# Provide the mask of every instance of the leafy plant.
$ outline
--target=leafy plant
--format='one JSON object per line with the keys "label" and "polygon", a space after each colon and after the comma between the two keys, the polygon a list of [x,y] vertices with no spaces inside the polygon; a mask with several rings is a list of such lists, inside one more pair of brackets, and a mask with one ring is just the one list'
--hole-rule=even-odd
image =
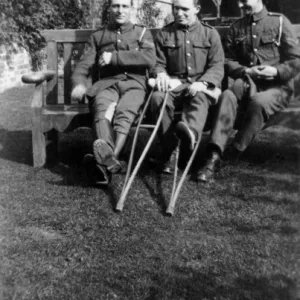
{"label": "leafy plant", "polygon": [[66,0],[62,1],[58,0],[1,0],[0,5],[0,44],[10,45],[15,43],[24,47],[29,51],[32,59],[33,69],[37,69],[40,64],[40,55],[39,51],[45,46],[44,40],[40,33],[41,30],[46,29],[78,28],[89,27],[88,10],[89,9],[88,2],[84,3],[80,3],[76,0]]}
{"label": "leafy plant", "polygon": [[156,1],[154,0],[144,0],[141,5],[138,9],[138,18],[140,22],[148,27],[153,28],[157,26],[157,21],[161,16],[162,12],[160,8],[156,6]]}

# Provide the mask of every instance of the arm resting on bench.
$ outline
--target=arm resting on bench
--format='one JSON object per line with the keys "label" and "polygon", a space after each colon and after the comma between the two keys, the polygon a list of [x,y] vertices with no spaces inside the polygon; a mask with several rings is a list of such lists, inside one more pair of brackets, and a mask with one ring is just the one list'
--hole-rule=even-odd
{"label": "arm resting on bench", "polygon": [[39,84],[43,82],[44,81],[48,81],[54,78],[55,75],[56,77],[56,71],[50,70],[46,70],[48,71],[35,72],[29,73],[22,76],[22,80],[24,83],[33,84]]}

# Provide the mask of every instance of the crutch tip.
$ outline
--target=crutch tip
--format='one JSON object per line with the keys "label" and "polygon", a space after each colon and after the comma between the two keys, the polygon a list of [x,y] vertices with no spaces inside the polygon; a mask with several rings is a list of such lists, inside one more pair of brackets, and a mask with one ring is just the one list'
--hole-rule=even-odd
{"label": "crutch tip", "polygon": [[174,214],[174,208],[168,208],[165,213],[166,216],[172,217]]}
{"label": "crutch tip", "polygon": [[118,213],[122,213],[123,209],[123,206],[118,206],[118,204],[115,208],[115,212]]}

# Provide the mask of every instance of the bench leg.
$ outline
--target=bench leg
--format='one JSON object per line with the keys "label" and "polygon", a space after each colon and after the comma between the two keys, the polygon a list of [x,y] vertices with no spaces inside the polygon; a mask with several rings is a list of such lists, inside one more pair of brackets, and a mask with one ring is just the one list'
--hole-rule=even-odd
{"label": "bench leg", "polygon": [[33,157],[33,166],[36,167],[41,167],[45,165],[46,161],[46,141],[45,134],[42,132],[40,124],[34,124],[32,130],[32,137]]}

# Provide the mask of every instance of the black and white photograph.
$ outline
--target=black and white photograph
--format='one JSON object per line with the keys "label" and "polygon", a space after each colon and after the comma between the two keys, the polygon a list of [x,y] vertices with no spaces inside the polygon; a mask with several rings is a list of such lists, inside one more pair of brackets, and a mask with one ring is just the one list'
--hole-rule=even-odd
{"label": "black and white photograph", "polygon": [[300,300],[300,0],[0,0],[0,300]]}

